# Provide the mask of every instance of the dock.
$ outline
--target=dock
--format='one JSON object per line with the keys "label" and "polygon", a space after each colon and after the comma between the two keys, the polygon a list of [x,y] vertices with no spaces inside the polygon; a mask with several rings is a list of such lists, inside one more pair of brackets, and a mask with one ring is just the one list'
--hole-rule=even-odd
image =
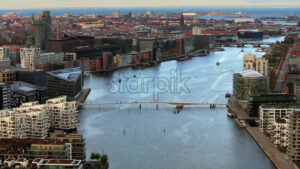
{"label": "dock", "polygon": [[76,103],[77,109],[80,108],[80,105],[85,102],[85,101],[89,94],[91,90],[92,89],[88,88],[86,89],[82,89],[76,99]]}
{"label": "dock", "polygon": [[248,116],[248,115],[245,110],[240,107],[234,97],[231,97],[228,102],[227,105],[226,105],[230,112],[233,112],[236,116],[237,119],[242,120],[258,120],[258,117],[252,117]]}
{"label": "dock", "polygon": [[282,153],[274,146],[272,142],[269,141],[269,140],[265,134],[260,131],[258,127],[246,127],[247,130],[252,137],[256,142],[258,145],[264,152],[272,162],[277,169],[296,169],[296,166],[287,159],[287,157],[285,157],[283,153]]}

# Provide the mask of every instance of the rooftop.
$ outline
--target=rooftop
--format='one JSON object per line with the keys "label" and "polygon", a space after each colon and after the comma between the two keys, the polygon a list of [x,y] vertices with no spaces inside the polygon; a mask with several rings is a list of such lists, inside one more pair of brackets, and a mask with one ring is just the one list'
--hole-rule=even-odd
{"label": "rooftop", "polygon": [[64,69],[48,72],[47,73],[51,75],[59,78],[65,80],[73,82],[77,80],[77,79],[81,77],[82,71],[83,70],[79,67],[74,68]]}
{"label": "rooftop", "polygon": [[240,73],[243,77],[248,78],[259,78],[264,76],[260,73],[256,71],[252,70],[245,70]]}

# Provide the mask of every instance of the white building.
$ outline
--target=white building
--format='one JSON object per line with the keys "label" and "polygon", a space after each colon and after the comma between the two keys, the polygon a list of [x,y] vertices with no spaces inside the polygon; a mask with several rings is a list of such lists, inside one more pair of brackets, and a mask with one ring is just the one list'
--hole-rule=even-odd
{"label": "white building", "polygon": [[65,96],[47,100],[46,103],[47,104],[49,105],[50,112],[51,126],[54,128],[66,130],[72,130],[77,128],[78,126],[78,121],[77,116],[78,118],[78,113],[76,109],[76,102],[74,101],[67,102],[67,97]]}
{"label": "white building", "polygon": [[10,49],[6,47],[0,47],[0,70],[2,70],[9,69],[11,66],[11,58],[10,60],[11,54]]}
{"label": "white building", "polygon": [[9,59],[10,57],[10,49],[7,47],[0,47],[0,60],[5,59]]}
{"label": "white building", "polygon": [[201,35],[201,30],[199,26],[194,26],[192,29],[192,35]]}
{"label": "white building", "polygon": [[41,66],[48,64],[63,64],[64,58],[64,53],[53,53],[55,52],[47,53],[41,53],[41,52],[40,48],[21,48],[20,51],[21,67],[23,68],[27,68],[33,70],[37,69],[40,65]]}
{"label": "white building", "polygon": [[50,125],[49,120],[48,109],[46,105],[38,105],[37,102],[30,102],[32,103],[27,103],[22,105],[21,107],[8,110],[6,110],[0,111],[0,138],[46,138],[47,136]]}
{"label": "white building", "polygon": [[298,163],[300,162],[300,146],[299,142],[300,138],[300,109],[296,109],[291,113],[290,117],[289,128],[289,144],[287,149],[287,153],[291,161]]}
{"label": "white building", "polygon": [[78,113],[76,109],[75,101],[68,102],[66,99],[66,95],[62,97],[47,100],[46,104],[39,105],[38,102],[34,102],[24,103],[18,108],[4,110],[0,111],[0,138],[47,138],[49,127],[66,130],[71,130],[76,129],[78,125],[78,121],[77,119]]}
{"label": "white building", "polygon": [[248,54],[243,56],[243,70],[254,70],[262,74],[266,77],[268,77],[268,60],[264,58],[256,58],[256,55]]}
{"label": "white building", "polygon": [[280,147],[287,147],[288,145],[288,133],[289,117],[292,112],[293,112],[294,108],[292,108],[287,105],[288,106],[268,105],[261,105],[259,108],[259,128],[260,130],[268,135],[275,146]]}
{"label": "white building", "polygon": [[22,48],[20,49],[20,53],[21,67],[23,68],[27,68],[33,70],[35,70],[35,64],[39,57],[41,52],[40,49],[41,48]]}

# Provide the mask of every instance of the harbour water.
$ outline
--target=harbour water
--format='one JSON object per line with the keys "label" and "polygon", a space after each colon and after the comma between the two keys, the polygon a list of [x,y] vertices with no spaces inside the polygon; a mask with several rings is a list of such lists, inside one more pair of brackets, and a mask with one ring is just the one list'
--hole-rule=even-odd
{"label": "harbour water", "polygon": [[[83,106],[80,112],[80,124],[78,131],[83,134],[86,142],[86,151],[88,159],[92,152],[104,153],[108,154],[111,169],[184,169],[193,169],[197,168],[210,169],[220,168],[227,169],[275,169],[273,165],[244,128],[239,128],[232,119],[228,119],[226,115],[227,111],[226,107],[219,107],[210,110],[208,106],[187,106],[178,114],[173,114],[174,106],[160,103],[158,110],[154,104],[142,104],[140,110],[138,104],[126,105]],[[226,47],[224,51],[211,53],[208,57],[198,57],[182,62],[172,61],[164,62],[156,66],[143,69],[126,69],[117,71],[108,76],[93,75],[85,79],[85,88],[93,89],[85,102],[132,101],[150,101],[154,100],[167,101],[174,101],[215,102],[226,103],[225,93],[232,92],[232,74],[242,70],[243,54],[253,53],[261,57],[264,53],[257,53],[252,46],[246,46],[241,53],[242,48]],[[274,42],[278,40],[283,40],[283,36],[264,40],[270,42]],[[144,84],[145,79],[154,81]],[[215,62],[221,62],[218,67]],[[183,83],[179,80],[184,81],[184,85],[177,83]],[[115,80],[121,79],[117,84]],[[154,83],[158,81],[163,83]]]}

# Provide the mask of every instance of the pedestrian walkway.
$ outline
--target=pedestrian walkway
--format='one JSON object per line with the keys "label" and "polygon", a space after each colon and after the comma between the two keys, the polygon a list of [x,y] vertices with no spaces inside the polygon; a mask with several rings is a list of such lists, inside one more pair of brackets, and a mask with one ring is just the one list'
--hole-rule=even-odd
{"label": "pedestrian walkway", "polygon": [[265,134],[260,131],[258,127],[247,127],[247,130],[259,146],[265,153],[272,162],[277,169],[296,169],[296,167],[293,163],[289,162],[286,158],[269,140],[265,135]]}

